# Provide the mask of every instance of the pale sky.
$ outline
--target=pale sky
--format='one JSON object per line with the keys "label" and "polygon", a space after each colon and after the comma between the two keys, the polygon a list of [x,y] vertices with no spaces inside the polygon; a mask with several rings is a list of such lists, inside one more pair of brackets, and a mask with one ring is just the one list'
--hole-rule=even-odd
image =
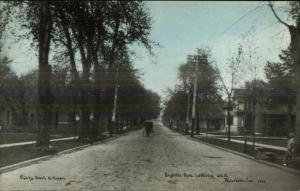
{"label": "pale sky", "polygon": [[[162,46],[154,49],[155,56],[149,56],[143,48],[134,46],[133,49],[138,53],[134,59],[135,66],[144,73],[143,80],[145,87],[163,95],[167,87],[173,87],[178,83],[177,76],[177,69],[179,65],[185,62],[188,54],[194,54],[196,49],[207,46],[211,48],[216,65],[219,66],[223,76],[227,76],[224,69],[226,61],[237,47],[237,43],[245,43],[242,39],[241,35],[251,31],[255,43],[258,47],[257,52],[258,61],[259,77],[263,79],[263,67],[267,60],[273,61],[277,61],[280,50],[285,49],[289,43],[289,34],[285,27],[278,23],[274,17],[271,11],[267,6],[262,6],[268,2],[178,2],[165,1],[161,2],[145,2],[153,19],[153,26],[150,38]],[[4,42],[6,47],[5,52],[13,61],[12,68],[19,74],[27,72],[27,71],[37,67],[37,61],[36,52],[30,49],[30,40],[24,40],[18,43],[13,42],[11,35],[7,34]],[[275,6],[285,20],[286,16],[279,8],[286,3],[276,3]],[[250,78],[249,72],[245,72],[245,79]],[[244,17],[237,22],[243,15]]]}

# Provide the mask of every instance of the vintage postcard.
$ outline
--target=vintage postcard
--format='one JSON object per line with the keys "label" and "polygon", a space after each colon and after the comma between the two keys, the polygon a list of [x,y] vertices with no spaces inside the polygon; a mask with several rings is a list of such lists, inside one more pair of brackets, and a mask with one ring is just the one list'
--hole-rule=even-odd
{"label": "vintage postcard", "polygon": [[152,1],[44,0],[40,1],[26,0],[22,1],[0,1],[0,191],[34,191],[38,190],[73,191],[174,191],[242,190],[249,191],[300,191],[300,81],[300,3],[295,1]]}

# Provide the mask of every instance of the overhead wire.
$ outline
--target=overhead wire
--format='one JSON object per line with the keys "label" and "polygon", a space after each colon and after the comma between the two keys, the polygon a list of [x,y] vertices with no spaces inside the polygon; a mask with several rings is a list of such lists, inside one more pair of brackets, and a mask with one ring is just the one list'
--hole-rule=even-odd
{"label": "overhead wire", "polygon": [[229,31],[232,27],[239,23],[239,22],[245,18],[249,15],[252,14],[252,13],[266,5],[265,2],[262,2],[254,8],[248,11],[240,17],[225,29],[221,34],[222,35]]}

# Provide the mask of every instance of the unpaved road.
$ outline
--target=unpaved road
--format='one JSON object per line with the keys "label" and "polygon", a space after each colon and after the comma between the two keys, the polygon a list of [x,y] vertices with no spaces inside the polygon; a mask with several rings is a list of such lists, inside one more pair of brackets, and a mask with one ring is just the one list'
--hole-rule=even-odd
{"label": "unpaved road", "polygon": [[242,157],[189,139],[173,132],[157,123],[154,129],[155,131],[151,137],[143,137],[141,131],[133,132],[123,137],[104,143],[100,143],[72,153],[56,156],[44,161],[6,173],[0,175],[0,191],[23,190],[104,190],[131,190],[138,191],[149,190],[153,191],[160,190],[176,190],[180,191],[185,190],[237,190],[261,190],[300,191],[300,176],[283,171]]}

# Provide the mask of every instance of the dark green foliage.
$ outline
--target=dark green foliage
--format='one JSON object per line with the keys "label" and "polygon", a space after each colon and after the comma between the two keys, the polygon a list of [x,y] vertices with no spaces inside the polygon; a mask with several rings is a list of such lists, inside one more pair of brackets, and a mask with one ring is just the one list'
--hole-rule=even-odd
{"label": "dark green foliage", "polygon": [[292,57],[291,48],[286,49],[288,50],[283,50],[281,54],[279,55],[280,61],[280,62],[273,63],[275,62],[268,62],[264,68],[266,77],[268,80],[268,85],[271,90],[273,90],[273,92],[277,92],[272,97],[272,94],[270,98],[273,104],[294,104],[296,101],[296,96],[295,89],[296,91],[295,74],[295,64]]}
{"label": "dark green foliage", "polygon": [[[221,106],[222,102],[221,96],[219,92],[218,82],[219,76],[218,71],[212,64],[211,57],[209,49],[199,49],[197,55],[202,59],[197,62],[198,66],[197,94],[196,103],[196,112],[201,114],[204,117],[210,113],[216,113],[222,110]],[[169,94],[168,99],[165,103],[165,107],[163,115],[163,119],[185,119],[187,114],[188,102],[188,92],[190,95],[190,106],[192,104],[192,100],[195,70],[195,62],[189,62],[189,60],[186,64],[182,64],[179,68],[178,77],[182,83],[173,90],[169,90]],[[191,109],[192,107],[188,107]]]}
{"label": "dark green foliage", "polygon": [[[84,138],[89,137],[92,132],[92,128],[99,128],[99,121],[105,117],[111,118],[116,85],[118,81],[119,93],[117,104],[117,116],[119,120],[156,118],[159,114],[160,99],[158,95],[146,89],[140,82],[136,71],[132,66],[130,59],[129,46],[135,43],[141,44],[151,53],[151,49],[154,44],[149,38],[152,21],[143,1],[67,1],[35,1],[15,1],[6,3],[12,13],[10,19],[16,21],[25,32],[21,33],[17,30],[12,30],[17,40],[32,39],[32,46],[39,50],[39,55],[45,56],[39,60],[39,80],[32,86],[34,90],[43,80],[48,86],[44,90],[42,85],[38,90],[41,94],[40,101],[44,103],[38,107],[47,106],[49,117],[58,110],[63,109],[81,113],[81,134]],[[43,3],[47,3],[47,17],[41,17],[41,7]],[[44,42],[49,47],[41,47]],[[46,40],[44,34],[49,34]],[[95,118],[91,122],[91,116]],[[23,83],[24,88],[28,85]]]}

